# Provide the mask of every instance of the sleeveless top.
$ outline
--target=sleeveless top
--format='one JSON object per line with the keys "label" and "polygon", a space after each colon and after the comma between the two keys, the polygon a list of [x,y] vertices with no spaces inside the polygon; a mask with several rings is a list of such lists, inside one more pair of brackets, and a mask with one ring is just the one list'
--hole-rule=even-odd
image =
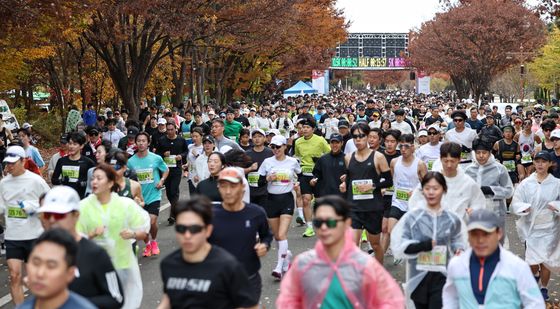
{"label": "sleeveless top", "polygon": [[133,199],[135,199],[134,198],[131,191],[131,184],[130,179],[126,178],[125,179],[125,187],[117,192],[118,195],[123,197],[127,197]]}
{"label": "sleeveless top", "polygon": [[392,197],[392,206],[396,207],[405,212],[408,210],[408,202],[411,192],[419,185],[420,181],[418,177],[418,165],[420,161],[416,156],[410,166],[405,166],[402,161],[402,156],[397,158],[396,164],[394,168],[394,173],[393,178],[394,182],[395,192]]}
{"label": "sleeveless top", "polygon": [[526,136],[522,131],[519,136],[519,143],[521,155],[521,163],[524,164],[532,163],[532,154],[534,151],[534,146],[535,142],[534,133],[531,132],[529,136]]}
{"label": "sleeveless top", "polygon": [[515,157],[517,151],[518,143],[512,140],[512,142],[509,146],[504,140],[500,140],[498,144],[498,152],[496,157],[506,168],[510,172],[516,172],[516,165],[517,161]]}
{"label": "sleeveless top", "polygon": [[358,185],[363,184],[373,184],[378,183],[380,179],[375,167],[374,160],[375,151],[372,151],[368,158],[362,162],[358,161],[355,157],[355,151],[351,156],[350,161],[348,165],[346,182],[347,188],[347,198],[352,204],[352,211],[359,212],[367,212],[383,210],[383,206],[381,192],[379,188],[366,192],[360,192],[358,189]]}
{"label": "sleeveless top", "polygon": [[[391,164],[392,160],[401,156],[400,150],[397,149],[395,153],[391,155],[386,153],[386,150],[383,150],[382,153],[385,157],[389,167]],[[385,190],[383,197],[388,203],[391,199],[392,201],[392,196],[394,193],[394,185]]]}

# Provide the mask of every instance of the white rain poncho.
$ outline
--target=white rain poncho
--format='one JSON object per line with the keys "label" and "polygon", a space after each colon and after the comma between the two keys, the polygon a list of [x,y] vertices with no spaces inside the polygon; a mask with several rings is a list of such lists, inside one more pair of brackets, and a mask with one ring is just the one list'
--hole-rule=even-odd
{"label": "white rain poncho", "polygon": [[[450,211],[443,208],[437,213],[425,207],[408,211],[398,222],[391,234],[391,247],[394,257],[407,260],[406,271],[405,293],[408,299],[429,271],[435,271],[440,272],[446,275],[446,269],[450,258],[454,255],[457,250],[464,250],[467,246],[466,228],[463,222],[457,215]],[[436,240],[436,246],[431,252],[422,252],[415,254],[406,254],[405,251],[409,245],[423,242],[429,240]],[[425,262],[418,262],[419,258]]]}
{"label": "white rain poncho", "polygon": [[[466,220],[466,208],[479,209],[486,209],[486,204],[485,199],[480,187],[473,179],[468,176],[459,168],[456,177],[445,177],[448,189],[446,195],[445,193],[442,199],[441,204],[444,209],[450,210],[460,218]],[[409,209],[426,208],[426,201],[422,193],[420,186],[418,186],[414,191],[409,201]]]}
{"label": "white rain poncho", "polygon": [[[519,216],[516,222],[517,230],[521,241],[526,242],[525,260],[530,265],[537,265],[542,263],[557,271],[560,267],[559,249],[560,235],[560,220],[558,211],[552,211],[548,206],[550,205],[559,208],[560,204],[560,180],[549,174],[547,178],[540,184],[537,180],[536,173],[534,173],[520,183],[515,192],[511,205],[515,214]],[[530,209],[528,213],[523,211]]]}
{"label": "white rain poncho", "polygon": [[474,155],[472,164],[465,169],[465,174],[466,174],[476,181],[479,187],[488,186],[494,193],[494,195],[485,195],[486,201],[486,209],[494,211],[500,219],[501,227],[505,229],[506,203],[506,199],[513,197],[514,187],[505,166],[496,161],[493,155],[491,155],[485,165],[480,165],[475,156]]}

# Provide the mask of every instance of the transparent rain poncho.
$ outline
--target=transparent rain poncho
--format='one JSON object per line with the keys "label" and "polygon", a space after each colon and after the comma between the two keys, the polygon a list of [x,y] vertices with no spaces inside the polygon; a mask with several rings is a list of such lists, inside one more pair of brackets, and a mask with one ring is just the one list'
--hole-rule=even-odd
{"label": "transparent rain poncho", "polygon": [[[449,260],[454,255],[457,250],[464,250],[467,246],[467,239],[466,228],[462,220],[455,214],[451,211],[445,210],[442,204],[442,208],[437,213],[425,207],[423,207],[408,211],[399,221],[391,233],[391,248],[395,258],[406,259],[406,272],[405,293],[408,299],[429,271],[435,271],[440,272],[446,275],[446,271]],[[404,251],[412,244],[416,244],[430,240],[436,240],[436,246],[430,252],[420,252],[416,254],[408,254]]]}
{"label": "transparent rain poncho", "polygon": [[[515,192],[511,205],[515,214],[519,216],[516,222],[516,225],[520,240],[526,243],[525,261],[530,265],[536,265],[543,263],[552,270],[556,272],[560,271],[560,214],[558,210],[560,209],[560,180],[549,174],[541,184],[537,180],[536,173],[534,173],[520,183]],[[551,210],[549,206],[556,209]],[[528,209],[528,212],[523,212]]]}

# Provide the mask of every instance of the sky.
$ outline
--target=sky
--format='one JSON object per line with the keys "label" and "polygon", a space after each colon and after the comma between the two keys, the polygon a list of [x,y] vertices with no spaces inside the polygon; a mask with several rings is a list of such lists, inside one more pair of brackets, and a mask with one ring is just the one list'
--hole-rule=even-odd
{"label": "sky", "polygon": [[337,7],[344,10],[344,14],[347,20],[352,21],[349,32],[354,33],[358,32],[373,33],[387,32],[404,33],[414,28],[420,28],[422,22],[432,19],[436,13],[441,11],[441,7],[438,0],[337,0]]}

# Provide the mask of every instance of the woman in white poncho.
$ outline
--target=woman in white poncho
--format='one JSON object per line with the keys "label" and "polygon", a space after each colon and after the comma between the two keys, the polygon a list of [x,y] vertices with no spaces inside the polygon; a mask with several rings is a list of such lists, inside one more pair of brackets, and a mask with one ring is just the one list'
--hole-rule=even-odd
{"label": "woman in white poncho", "polygon": [[516,223],[519,236],[526,246],[525,259],[530,266],[536,280],[540,283],[541,291],[546,301],[548,298],[548,290],[547,286],[550,279],[550,269],[560,269],[560,260],[558,252],[560,239],[560,220],[559,216],[560,196],[560,180],[551,175],[552,158],[548,152],[540,151],[534,159],[535,172],[521,182],[517,188],[511,204],[515,213],[519,217]]}
{"label": "woman in white poncho", "polygon": [[442,197],[447,190],[446,181],[442,174],[437,172],[428,172],[421,182],[422,192],[426,201],[426,206],[408,211],[397,224],[391,235],[391,248],[396,258],[407,259],[405,292],[407,299],[412,300],[416,308],[442,308],[442,290],[446,280],[446,271],[449,259],[454,255],[458,254],[466,248],[466,233],[461,219],[451,211],[446,209],[441,204]]}

